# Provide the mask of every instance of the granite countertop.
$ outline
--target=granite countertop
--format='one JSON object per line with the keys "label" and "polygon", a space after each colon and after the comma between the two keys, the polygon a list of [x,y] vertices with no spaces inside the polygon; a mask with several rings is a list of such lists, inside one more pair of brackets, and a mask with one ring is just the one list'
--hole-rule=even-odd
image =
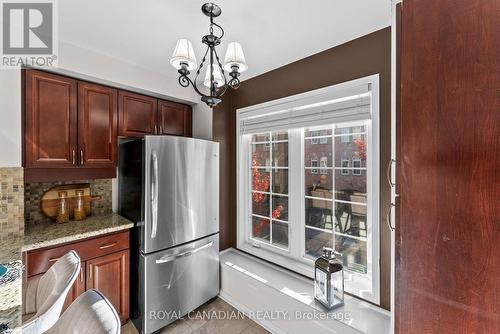
{"label": "granite countertop", "polygon": [[80,221],[70,221],[69,223],[59,224],[52,222],[33,224],[26,226],[25,230],[24,243],[22,247],[22,251],[28,251],[53,246],[64,243],[71,242],[87,238],[132,228],[134,223],[125,218],[113,213],[108,215],[101,215],[91,216],[84,220]]}
{"label": "granite countertop", "polygon": [[[128,229],[134,226],[132,222],[116,214],[92,216],[82,221],[72,221],[66,224],[46,223],[33,224],[26,226],[24,237],[11,238],[4,241],[0,241],[0,264],[6,264],[15,262],[20,266],[22,259],[22,251],[28,251],[83,239],[91,237]],[[22,275],[14,280],[4,284],[0,284],[0,324],[7,324],[14,333],[21,333],[22,315]]]}
{"label": "granite countertop", "polygon": [[[12,329],[14,333],[20,333],[21,329],[22,305],[21,307],[22,291],[22,276],[18,276],[15,280],[0,285],[0,324],[7,324]],[[6,265],[4,264],[15,262],[21,263],[21,249],[23,242],[23,238],[20,237],[16,238],[9,238],[8,240],[0,241],[0,263]]]}

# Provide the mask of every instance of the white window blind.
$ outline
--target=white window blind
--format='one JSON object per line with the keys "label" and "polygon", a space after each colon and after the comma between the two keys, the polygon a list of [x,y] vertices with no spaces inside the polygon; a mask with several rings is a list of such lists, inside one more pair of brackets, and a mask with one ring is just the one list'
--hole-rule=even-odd
{"label": "white window blind", "polygon": [[337,87],[334,91],[329,87],[306,93],[308,95],[301,94],[253,106],[240,110],[239,118],[240,134],[249,134],[272,131],[298,128],[306,126],[314,126],[367,119],[371,119],[371,102],[372,96],[370,88],[370,84],[363,84],[358,86],[341,89]]}

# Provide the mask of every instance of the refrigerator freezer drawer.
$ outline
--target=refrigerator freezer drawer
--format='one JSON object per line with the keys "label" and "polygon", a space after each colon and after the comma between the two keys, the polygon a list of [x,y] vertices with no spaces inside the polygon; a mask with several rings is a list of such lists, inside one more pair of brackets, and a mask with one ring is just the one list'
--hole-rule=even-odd
{"label": "refrigerator freezer drawer", "polygon": [[141,276],[145,284],[141,284],[141,300],[143,313],[142,322],[143,333],[148,334],[158,330],[188,313],[219,294],[219,236],[216,234],[192,243],[186,244],[164,251],[152,254],[142,255],[140,260]]}

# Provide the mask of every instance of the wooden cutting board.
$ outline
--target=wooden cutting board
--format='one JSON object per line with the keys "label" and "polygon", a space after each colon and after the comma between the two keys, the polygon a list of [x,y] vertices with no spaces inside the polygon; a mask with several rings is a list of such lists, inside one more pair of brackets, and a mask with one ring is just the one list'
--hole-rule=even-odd
{"label": "wooden cutting board", "polygon": [[91,216],[91,201],[100,200],[101,196],[91,196],[90,184],[86,183],[76,184],[59,185],[51,188],[43,194],[40,203],[40,208],[43,214],[54,220],[56,219],[59,201],[59,197],[58,193],[61,191],[67,191],[67,199],[69,206],[71,220],[73,217],[73,212],[76,205],[76,190],[84,190],[83,194],[84,206],[87,216]]}

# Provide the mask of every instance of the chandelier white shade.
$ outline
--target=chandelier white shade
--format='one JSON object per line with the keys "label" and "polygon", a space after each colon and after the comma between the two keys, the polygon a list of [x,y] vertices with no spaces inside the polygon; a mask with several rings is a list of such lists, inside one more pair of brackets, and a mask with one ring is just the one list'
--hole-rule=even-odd
{"label": "chandelier white shade", "polygon": [[247,70],[248,66],[247,66],[242,48],[241,44],[236,42],[231,42],[228,46],[225,57],[225,62],[224,69],[229,72],[232,72],[232,67],[236,66],[238,68],[238,72],[241,73]]}
{"label": "chandelier white shade", "polygon": [[[213,71],[214,80],[218,88],[223,87],[225,83],[225,82],[220,69],[218,66],[212,65]],[[206,73],[204,81],[204,86],[205,86],[209,88],[211,87],[210,68],[208,67],[206,71]]]}
{"label": "chandelier white shade", "polygon": [[[206,45],[206,50],[199,65],[197,64],[192,45],[190,41],[186,39],[180,39],[177,43],[174,53],[170,62],[180,75],[177,80],[182,87],[187,87],[191,85],[194,90],[209,107],[214,107],[222,101],[221,97],[224,95],[228,88],[237,89],[240,84],[239,75],[248,68],[244,56],[241,45],[235,42],[229,43],[226,54],[224,65],[220,62],[216,47],[221,45],[224,29],[213,20],[221,15],[221,8],[213,3],[205,3],[201,9],[203,14],[209,17],[210,22],[208,34],[202,37],[202,43]],[[194,73],[193,78],[189,78],[192,70]],[[205,72],[204,81],[201,80],[204,70]],[[202,86],[208,87],[208,91],[204,88]]]}
{"label": "chandelier white shade", "polygon": [[189,71],[193,70],[197,67],[197,63],[195,55],[192,44],[189,40],[185,39],[178,39],[173,55],[170,61],[171,65],[177,69],[181,69],[182,64],[186,64]]}

